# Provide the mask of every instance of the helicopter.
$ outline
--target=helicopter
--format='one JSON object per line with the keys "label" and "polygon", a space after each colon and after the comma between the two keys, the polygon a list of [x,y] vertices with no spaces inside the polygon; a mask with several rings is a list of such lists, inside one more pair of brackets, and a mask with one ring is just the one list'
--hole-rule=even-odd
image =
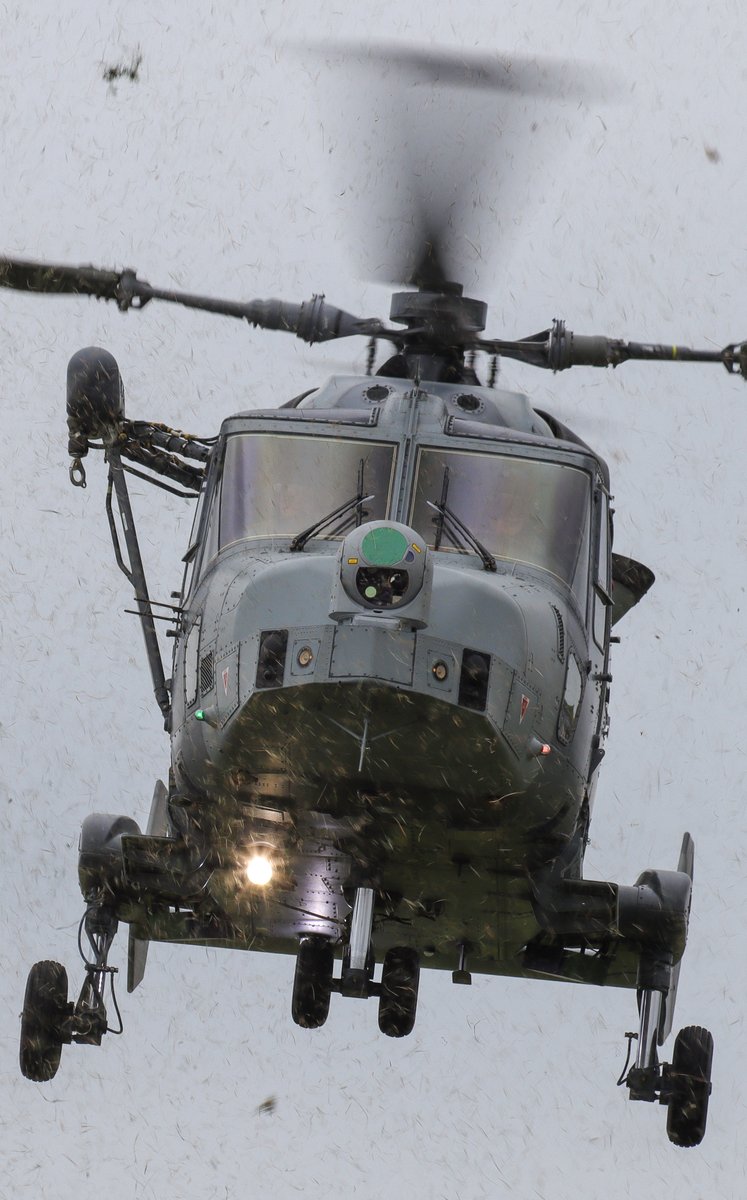
{"label": "helicopter", "polygon": [[[100,1045],[110,1027],[107,1003],[121,1019],[109,954],[120,923],[128,925],[127,989],[134,992],[144,976],[151,941],[283,953],[296,959],[289,1008],[297,1026],[316,1029],[328,1019],[332,996],[378,1000],[378,1027],[386,1037],[407,1037],[415,1025],[421,967],[451,971],[454,984],[470,985],[472,972],[634,989],[640,1015],[621,1077],[632,1099],[665,1105],[669,1140],[682,1148],[699,1144],[706,1132],[713,1036],[699,1025],[679,1031],[669,1064],[658,1056],[672,1030],[679,973],[687,939],[694,861],[694,840],[684,833],[676,870],[646,869],[632,885],[583,878],[583,862],[608,727],[612,630],[655,582],[650,568],[613,550],[609,470],[602,458],[563,422],[496,383],[497,361],[505,358],[555,372],[577,366],[613,368],[629,360],[714,362],[747,379],[747,342],[714,351],[573,334],[559,318],[539,333],[516,340],[486,338],[487,304],[467,296],[447,266],[443,229],[426,221],[387,322],[342,311],[317,294],[305,303],[225,300],[151,286],[135,273],[0,258],[0,286],[38,293],[94,296],[128,312],[158,300],[235,318],[263,330],[287,332],[310,344],[363,336],[370,348],[366,375],[336,375],[279,406],[229,415],[211,440],[127,415],[120,366],[106,349],[88,346],[71,356],[66,380],[70,482],[84,489],[86,455],[99,450],[108,468],[106,511],[116,562],[133,590],[155,696],[172,747],[168,774],[156,783],[146,830],[125,814],[95,813],[85,819],[79,839],[78,874],[85,907],[78,938],[86,974],[77,999],[69,999],[66,968],[43,960],[30,970],[21,1021],[20,1065],[24,1077],[42,1083],[56,1076],[64,1044]],[[129,474],[197,503],[181,585],[165,603],[150,598],[127,486]],[[169,622],[174,658],[167,678],[156,629],[157,619]],[[477,352],[491,361],[487,384],[475,372]],[[374,356],[381,343],[392,351],[374,373]]]}

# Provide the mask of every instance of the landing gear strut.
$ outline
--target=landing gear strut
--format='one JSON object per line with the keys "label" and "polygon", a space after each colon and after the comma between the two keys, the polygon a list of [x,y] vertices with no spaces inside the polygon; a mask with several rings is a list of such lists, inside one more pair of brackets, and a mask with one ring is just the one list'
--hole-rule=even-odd
{"label": "landing gear strut", "polygon": [[358,887],[355,892],[348,945],[345,950],[339,989],[343,995],[365,998],[370,995],[374,963],[372,948],[372,937],[375,899],[375,893],[372,887]]}

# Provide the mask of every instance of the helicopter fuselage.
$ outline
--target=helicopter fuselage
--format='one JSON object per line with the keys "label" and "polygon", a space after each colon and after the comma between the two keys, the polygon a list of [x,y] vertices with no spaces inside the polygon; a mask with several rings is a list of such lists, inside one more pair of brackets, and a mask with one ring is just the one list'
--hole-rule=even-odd
{"label": "helicopter fuselage", "polygon": [[[561,437],[520,395],[473,386],[336,378],[292,408],[246,413],[224,422],[207,476],[190,547],[180,636],[176,640],[172,689],[172,817],[212,869],[202,880],[201,907],[215,905],[277,949],[296,949],[299,909],[307,915],[308,931],[331,933],[346,909],[344,894],[351,879],[370,879],[392,903],[381,924],[402,942],[402,919],[412,923],[414,944],[423,946],[417,918],[426,922],[429,957],[451,956],[455,937],[474,946],[486,967],[523,946],[536,929],[526,878],[554,863],[579,876],[605,728],[610,607],[606,466],[584,444]],[[247,884],[243,868],[255,845],[265,847],[274,864],[274,880],[262,891]],[[495,924],[486,918],[485,878],[499,914],[501,890],[514,896]],[[444,918],[454,888],[460,893],[456,922]],[[479,881],[479,901],[463,904],[472,879]],[[338,873],[327,879],[324,863],[334,859]]]}

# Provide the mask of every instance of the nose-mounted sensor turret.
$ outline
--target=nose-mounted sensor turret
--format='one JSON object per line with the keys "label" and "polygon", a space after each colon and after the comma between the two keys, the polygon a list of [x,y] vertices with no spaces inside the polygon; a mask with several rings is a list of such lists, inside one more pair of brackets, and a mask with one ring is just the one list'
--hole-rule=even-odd
{"label": "nose-mounted sensor turret", "polygon": [[[409,527],[395,522],[378,521],[368,523],[352,531],[343,542],[340,558],[340,582],[347,597],[355,602],[356,608],[393,614],[407,607],[421,593],[425,579],[428,555],[425,541]],[[338,609],[343,598],[337,590],[336,605]]]}

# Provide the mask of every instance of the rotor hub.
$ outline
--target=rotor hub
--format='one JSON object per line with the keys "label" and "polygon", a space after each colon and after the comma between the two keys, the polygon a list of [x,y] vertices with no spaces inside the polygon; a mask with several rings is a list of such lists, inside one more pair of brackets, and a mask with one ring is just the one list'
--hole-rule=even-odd
{"label": "rotor hub", "polygon": [[422,332],[426,337],[442,340],[447,344],[458,345],[467,341],[484,330],[487,317],[487,305],[483,302],[463,296],[461,285],[449,283],[442,291],[413,291],[396,293],[391,297],[390,320],[405,325],[415,332]]}

